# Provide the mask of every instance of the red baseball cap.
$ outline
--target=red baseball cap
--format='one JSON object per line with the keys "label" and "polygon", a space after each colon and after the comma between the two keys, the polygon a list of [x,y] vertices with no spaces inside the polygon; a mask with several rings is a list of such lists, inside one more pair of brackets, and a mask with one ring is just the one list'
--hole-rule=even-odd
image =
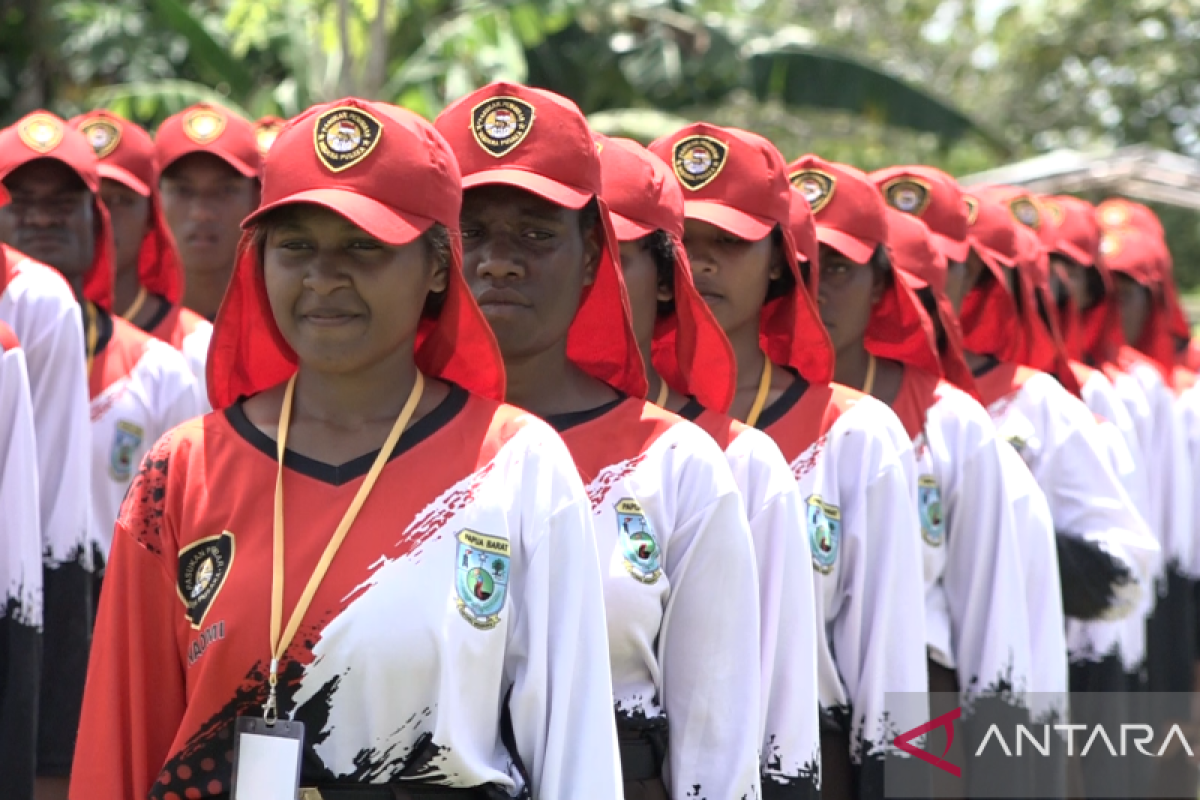
{"label": "red baseball cap", "polygon": [[972,193],[963,193],[964,205],[968,210],[970,248],[979,256],[992,278],[976,285],[964,298],[959,317],[967,349],[976,353],[993,355],[1004,361],[1014,362],[1019,360],[1023,345],[1015,301],[1010,291],[1007,269],[1015,268],[1017,253],[1016,226],[1005,206]]}
{"label": "red baseball cap", "polygon": [[[1161,257],[1160,248],[1164,247],[1160,241],[1145,231],[1134,228],[1106,229],[1101,240],[1100,251],[1101,259],[1109,270],[1127,275],[1151,291],[1157,303],[1163,300],[1157,289],[1162,276],[1158,262]],[[1175,357],[1170,330],[1170,322],[1166,314],[1157,309],[1149,314],[1140,341],[1127,343],[1148,357],[1157,366],[1168,384],[1173,386]]]}
{"label": "red baseball cap", "polygon": [[796,256],[800,263],[810,264],[808,288],[810,292],[815,295],[819,284],[819,244],[815,220],[811,208],[801,192],[793,186],[791,197],[791,203],[789,215],[789,227],[797,248]]}
{"label": "red baseball cap", "polygon": [[94,213],[99,222],[92,265],[84,279],[84,297],[107,311],[112,311],[115,251],[108,213],[100,197],[100,176],[95,153],[85,137],[57,116],[45,111],[36,111],[23,117],[13,125],[0,131],[0,181],[25,164],[42,159],[52,159],[62,163],[75,172],[92,194]]}
{"label": "red baseball cap", "polygon": [[[940,323],[945,335],[945,347],[939,353],[935,331],[930,346],[941,367],[940,373],[950,382],[973,396],[978,396],[972,372],[966,363],[963,351],[963,334],[946,290],[948,260],[934,244],[928,228],[919,218],[889,207],[887,211],[888,219],[888,251],[898,279],[903,280],[915,291],[928,286],[933,295]],[[923,306],[917,310],[922,314],[926,313]],[[920,341],[914,334],[913,338],[919,345]]]}
{"label": "red baseball cap", "polygon": [[349,98],[313,107],[285,126],[265,162],[262,206],[242,223],[246,230],[234,274],[214,325],[207,366],[209,399],[215,410],[279,383],[295,373],[297,357],[274,323],[256,248],[248,246],[252,230],[268,211],[299,203],[328,208],[387,244],[400,245],[414,241],[437,222],[451,231],[451,259],[445,301],[436,319],[422,319],[415,344],[416,361],[423,373],[458,384],[475,393],[502,401],[505,390],[504,368],[497,345],[463,278],[459,221],[461,205],[460,175],[451,148],[430,124],[413,113],[385,104]]}
{"label": "red baseball cap", "polygon": [[609,207],[615,233],[619,241],[634,241],[661,230],[671,239],[675,255],[673,277],[675,313],[657,318],[654,333],[652,356],[655,369],[671,388],[683,395],[695,397],[704,407],[722,413],[727,413],[736,389],[736,363],[732,349],[719,324],[695,288],[687,255],[682,242],[684,226],[684,205],[681,189],[667,166],[636,141],[594,135],[602,164],[603,196]]}
{"label": "red baseball cap", "polygon": [[[1032,228],[1018,224],[1016,228],[1018,246],[1017,269],[1019,290],[1022,296],[1021,323],[1024,336],[1024,346],[1021,361],[1026,365],[1055,376],[1067,390],[1078,396],[1082,391],[1071,365],[1056,313],[1049,280],[1049,254],[1043,242]],[[1044,320],[1039,312],[1039,303],[1048,310],[1048,322]]]}
{"label": "red baseball cap", "polygon": [[812,154],[802,157],[788,166],[789,179],[805,198],[813,213],[819,242],[835,249],[856,263],[866,264],[878,248],[885,245],[887,237],[886,205],[867,176],[855,168],[826,161]]}
{"label": "red baseball cap", "polygon": [[619,248],[605,200],[601,197],[602,173],[599,154],[584,115],[573,102],[555,93],[518,84],[500,82],[491,84],[455,102],[439,115],[434,124],[451,146],[462,169],[463,191],[487,185],[503,185],[517,188],[569,209],[582,209],[595,197],[599,207],[604,236],[603,252],[593,284],[586,289],[568,335],[567,357],[591,376],[632,397],[644,397],[647,390],[646,375],[630,319],[628,301],[619,264]]}
{"label": "red baseball cap", "polygon": [[234,113],[218,105],[201,103],[169,117],[160,126],[155,137],[159,166],[163,173],[180,158],[193,153],[208,153],[223,160],[244,177],[258,178],[261,162],[256,134],[251,123]]}
{"label": "red baseball cap", "polygon": [[184,271],[173,237],[162,213],[158,190],[158,169],[155,145],[149,134],[139,126],[102,109],[73,118],[69,124],[85,136],[99,160],[98,167],[100,178],[114,180],[140,195],[150,199],[152,222],[143,240],[138,261],[139,284],[150,292],[162,296],[173,306],[181,302],[184,291]]}
{"label": "red baseball cap", "polygon": [[779,229],[787,264],[795,279],[795,290],[764,304],[760,318],[760,343],[770,360],[793,368],[812,385],[827,384],[832,380],[834,356],[831,344],[799,268],[795,232],[791,229],[793,192],[782,156],[768,140],[750,132],[696,122],[651,144],[650,150],[671,167],[684,192],[685,217],[711,224],[741,238],[758,241]]}
{"label": "red baseball cap", "polygon": [[951,261],[966,262],[969,253],[967,212],[963,203],[962,190],[951,176],[941,170],[921,165],[891,167],[876,171],[869,176],[882,193],[886,203],[900,211],[916,216],[926,224],[936,247]]}
{"label": "red baseball cap", "polygon": [[276,116],[263,116],[252,124],[258,150],[261,156],[265,158],[278,135],[286,124],[286,120]]}
{"label": "red baseball cap", "polygon": [[1085,267],[1093,267],[1096,262],[1101,230],[1096,220],[1094,207],[1089,203],[1076,197],[1066,196],[1041,197],[1041,206],[1056,227],[1056,241],[1050,252],[1062,255]]}
{"label": "red baseball cap", "polygon": [[1096,210],[1097,221],[1103,229],[1124,228],[1128,227],[1137,228],[1161,238],[1165,236],[1165,232],[1156,214],[1147,206],[1122,198],[1109,198],[1100,203]]}

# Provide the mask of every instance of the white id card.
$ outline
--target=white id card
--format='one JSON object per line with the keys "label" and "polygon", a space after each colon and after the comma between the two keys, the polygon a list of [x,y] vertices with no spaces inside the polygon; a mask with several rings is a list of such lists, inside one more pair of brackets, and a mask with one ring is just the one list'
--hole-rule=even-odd
{"label": "white id card", "polygon": [[231,800],[294,800],[298,797],[304,734],[303,722],[280,719],[270,726],[262,718],[238,717],[236,724]]}

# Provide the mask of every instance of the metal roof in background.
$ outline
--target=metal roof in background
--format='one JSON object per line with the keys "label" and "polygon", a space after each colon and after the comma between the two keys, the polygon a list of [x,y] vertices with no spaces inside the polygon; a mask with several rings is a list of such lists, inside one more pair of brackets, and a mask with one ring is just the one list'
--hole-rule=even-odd
{"label": "metal roof in background", "polygon": [[1180,154],[1144,145],[1132,145],[1102,155],[1064,149],[995,169],[958,178],[962,185],[1002,184],[1024,186],[1037,193],[1099,193],[1124,196],[1134,200],[1161,203],[1200,211],[1200,161]]}

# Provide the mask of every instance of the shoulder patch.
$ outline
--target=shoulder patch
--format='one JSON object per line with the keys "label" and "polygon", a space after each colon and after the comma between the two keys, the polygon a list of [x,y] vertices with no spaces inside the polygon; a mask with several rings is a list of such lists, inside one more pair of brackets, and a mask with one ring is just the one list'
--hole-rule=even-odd
{"label": "shoulder patch", "polygon": [[112,153],[120,143],[121,137],[121,129],[108,119],[100,118],[94,118],[85,122],[80,126],[80,130],[88,140],[98,158],[103,159]]}
{"label": "shoulder patch", "polygon": [[205,616],[218,595],[231,569],[235,553],[234,534],[225,530],[219,535],[205,538],[192,543],[178,552],[177,592],[186,609],[186,616],[194,629],[200,629]]}
{"label": "shoulder patch", "polygon": [[648,585],[656,583],[662,575],[660,546],[637,500],[630,498],[625,498],[616,503],[615,507],[618,530],[625,568],[630,575],[640,582]]}
{"label": "shoulder patch", "polygon": [[901,212],[920,217],[927,208],[931,200],[931,188],[929,184],[922,180],[912,177],[899,177],[885,183],[882,188],[882,192],[887,203]]}
{"label": "shoulder patch", "polygon": [[945,523],[940,486],[936,479],[930,475],[921,475],[918,480],[918,505],[923,537],[926,543],[933,547],[941,546],[945,538]]}
{"label": "shoulder patch", "polygon": [[813,214],[817,213],[827,205],[834,195],[836,188],[836,177],[823,171],[812,169],[793,172],[789,177],[790,181],[801,193],[809,204]]}
{"label": "shoulder patch", "polygon": [[529,135],[535,120],[536,112],[532,105],[521,99],[509,96],[491,97],[477,105],[471,111],[471,126],[474,137],[481,148],[496,158],[500,158],[514,150]]}
{"label": "shoulder patch", "polygon": [[143,428],[133,423],[122,420],[115,425],[110,455],[109,468],[110,475],[115,481],[122,482],[128,481],[132,474],[134,454],[145,438],[145,432]]}
{"label": "shoulder patch", "polygon": [[28,116],[18,124],[17,131],[19,137],[23,143],[36,152],[44,154],[52,151],[61,143],[64,133],[62,121],[48,114],[36,113]]}
{"label": "shoulder patch", "polygon": [[481,630],[490,630],[500,623],[500,613],[506,601],[511,551],[510,542],[505,539],[465,529],[457,534],[456,577],[457,606],[462,617],[473,626]]}
{"label": "shoulder patch", "polygon": [[728,155],[728,148],[725,143],[713,137],[705,135],[691,135],[683,138],[676,143],[673,150],[672,164],[673,170],[681,184],[689,190],[696,191],[711,183],[723,171]]}
{"label": "shoulder patch", "polygon": [[186,114],[182,121],[182,128],[186,136],[198,144],[207,145],[219,138],[226,126],[226,119],[223,113],[216,108],[208,107],[200,107],[192,110]]}
{"label": "shoulder patch", "polygon": [[840,510],[836,505],[825,503],[818,494],[808,497],[806,511],[806,522],[814,568],[823,575],[828,575],[835,565],[840,548],[841,528]]}
{"label": "shoulder patch", "polygon": [[328,110],[318,118],[314,127],[314,148],[319,159],[330,172],[340,172],[363,161],[375,148],[382,134],[382,124],[370,114],[358,108],[343,106]]}

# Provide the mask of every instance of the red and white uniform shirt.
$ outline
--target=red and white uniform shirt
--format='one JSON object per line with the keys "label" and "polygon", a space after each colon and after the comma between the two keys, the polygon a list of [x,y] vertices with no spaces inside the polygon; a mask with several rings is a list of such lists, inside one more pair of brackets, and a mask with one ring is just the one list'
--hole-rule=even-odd
{"label": "red and white uniform shirt", "polygon": [[121,503],[145,455],[159,438],[173,427],[201,414],[195,379],[180,352],[143,332],[121,318],[100,312],[97,321],[98,333],[97,346],[89,381],[92,434],[91,540],[102,557],[107,559]]}
{"label": "red and white uniform shirt", "polygon": [[179,305],[164,305],[165,312],[160,320],[152,321],[149,332],[154,337],[166,342],[183,354],[196,381],[197,392],[204,413],[210,410],[206,385],[206,367],[208,351],[213,329],[212,324],[196,313]]}
{"label": "red and white uniform shirt", "polygon": [[754,551],[743,501],[724,454],[710,436],[696,426],[641,399],[622,399],[596,410],[550,418],[571,452],[591,498],[594,530],[602,568],[616,718],[620,730],[669,727],[670,747],[664,778],[671,797],[719,797],[734,800],[759,796],[760,709],[759,600]]}
{"label": "red and white uniform shirt", "polygon": [[[373,784],[419,780],[454,787],[494,785],[510,796],[615,799],[620,791],[599,570],[587,498],[563,443],[545,425],[526,413],[453,387],[447,399],[405,432],[336,556],[280,666],[280,712],[306,726],[302,786],[345,780]],[[147,458],[121,510],[98,626],[117,634],[95,644],[80,738],[93,744],[74,766],[73,782],[99,796],[168,798],[218,795],[230,791],[232,727],[238,713],[258,714],[267,692],[276,444],[234,407],[187,423],[165,436]],[[289,452],[285,458],[284,485],[286,534],[284,608],[291,610],[376,456],[373,452],[336,467]],[[502,718],[510,717],[516,753],[501,743]],[[153,692],[144,685],[153,666]]]}

